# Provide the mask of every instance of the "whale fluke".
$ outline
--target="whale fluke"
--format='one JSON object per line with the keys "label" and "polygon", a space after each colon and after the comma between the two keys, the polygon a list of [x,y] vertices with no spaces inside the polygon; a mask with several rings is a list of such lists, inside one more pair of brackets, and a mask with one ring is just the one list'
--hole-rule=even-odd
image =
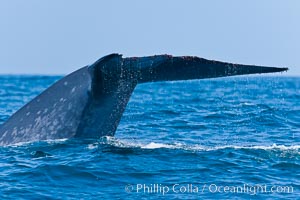
{"label": "whale fluke", "polygon": [[135,62],[139,65],[138,70],[141,70],[141,74],[140,78],[139,83],[147,82],[160,81],[167,81],[186,80],[197,79],[212,78],[228,76],[251,74],[270,73],[279,72],[288,70],[288,68],[269,67],[252,65],[246,65],[229,63],[211,60],[209,60],[202,58],[190,56],[175,57],[167,55],[161,55],[159,56],[154,56],[138,58],[125,58],[125,61],[129,62]]}
{"label": "whale fluke", "polygon": [[119,54],[111,54],[100,59],[93,64],[82,68],[70,74],[58,81],[11,116],[0,128],[0,145],[7,145],[22,142],[78,137],[89,138],[98,138],[104,136],[113,136],[131,95],[136,85],[148,82],[185,80],[211,78],[249,74],[279,72],[288,70],[288,68],[269,67],[250,65],[244,65],[208,60],[202,58],[189,56],[175,57],[168,55],[163,55],[144,57],[136,57],[124,58]]}

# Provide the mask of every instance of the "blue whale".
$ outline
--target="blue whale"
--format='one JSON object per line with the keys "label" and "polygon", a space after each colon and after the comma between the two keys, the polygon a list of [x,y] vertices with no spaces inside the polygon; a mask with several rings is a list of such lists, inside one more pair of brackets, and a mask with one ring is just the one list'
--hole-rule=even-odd
{"label": "blue whale", "polygon": [[286,71],[287,68],[268,67],[260,66],[235,64],[210,60],[191,56],[175,57],[168,55],[163,55],[144,57],[138,57],[122,58],[122,55],[116,54],[111,54],[100,59],[91,65],[82,68],[66,76],[51,86],[15,113],[0,127],[0,145],[8,145],[23,142],[70,138],[74,137],[89,138],[99,138],[103,136],[113,136],[115,132],[131,95],[137,84],[160,81],[169,81],[199,79],[259,73],[268,73]]}

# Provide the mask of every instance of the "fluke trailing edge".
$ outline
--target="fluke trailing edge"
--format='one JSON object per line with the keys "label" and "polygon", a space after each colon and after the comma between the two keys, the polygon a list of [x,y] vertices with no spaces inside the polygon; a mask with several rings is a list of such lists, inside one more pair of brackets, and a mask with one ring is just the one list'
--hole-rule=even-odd
{"label": "fluke trailing edge", "polygon": [[118,54],[111,54],[100,59],[93,64],[82,68],[61,79],[15,113],[0,127],[0,145],[6,145],[23,142],[76,137],[93,138],[98,138],[102,136],[113,136],[116,130],[129,99],[136,85],[142,83],[160,81],[167,81],[199,79],[249,74],[278,72],[287,70],[287,68],[266,67],[260,66],[234,64],[216,61],[208,60],[201,58],[188,56],[180,57],[175,57],[168,55],[164,55],[145,57],[139,57],[123,58]]}

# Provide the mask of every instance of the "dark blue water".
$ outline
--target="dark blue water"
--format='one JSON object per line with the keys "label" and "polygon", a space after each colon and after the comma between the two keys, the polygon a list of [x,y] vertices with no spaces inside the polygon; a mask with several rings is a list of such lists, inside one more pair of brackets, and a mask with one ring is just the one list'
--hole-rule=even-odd
{"label": "dark blue water", "polygon": [[[243,76],[239,77],[181,82],[144,84],[137,87],[128,105],[114,139],[108,136],[97,141],[61,140],[22,144],[0,148],[0,199],[283,199],[299,199],[300,189],[300,78],[282,77]],[[0,123],[4,122],[14,112],[37,95],[60,77],[36,76],[0,76]]]}

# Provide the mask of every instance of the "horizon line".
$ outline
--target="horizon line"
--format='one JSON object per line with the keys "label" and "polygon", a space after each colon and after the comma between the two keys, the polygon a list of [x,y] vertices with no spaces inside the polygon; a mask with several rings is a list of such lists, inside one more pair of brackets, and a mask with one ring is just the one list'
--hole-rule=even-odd
{"label": "horizon line", "polygon": [[[63,77],[71,73],[67,73],[65,74],[63,73],[59,74],[49,73],[50,74],[42,73],[0,73],[0,76],[59,76]],[[300,77],[300,74],[282,74],[286,72],[281,72],[281,74],[275,73],[254,74],[250,74],[240,75],[239,76],[266,76],[273,77],[271,76],[278,77],[282,76],[285,77]],[[234,76],[227,76],[230,77],[234,77],[238,76],[238,75]]]}

